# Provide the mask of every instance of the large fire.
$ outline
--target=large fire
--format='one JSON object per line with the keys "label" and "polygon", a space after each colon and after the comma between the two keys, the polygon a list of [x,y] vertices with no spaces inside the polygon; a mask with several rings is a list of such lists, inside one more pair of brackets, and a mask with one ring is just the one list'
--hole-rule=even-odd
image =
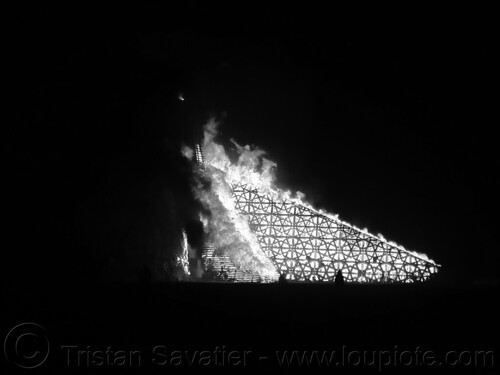
{"label": "large fire", "polygon": [[313,208],[300,192],[294,193],[277,187],[275,173],[276,163],[266,158],[263,149],[241,145],[232,140],[237,152],[237,160],[232,162],[223,146],[215,142],[218,124],[213,118],[204,126],[203,155],[200,148],[194,152],[186,146],[182,153],[189,158],[203,159],[203,167],[196,170],[200,177],[193,191],[209,214],[202,216],[207,239],[218,256],[225,256],[238,268],[251,271],[266,280],[276,280],[280,273],[297,280],[332,280],[336,271],[341,270],[349,281],[368,282],[386,279],[397,281],[422,281],[437,271],[438,265],[423,254],[406,250],[401,246],[369,233],[366,229],[360,229],[340,220],[338,216]]}

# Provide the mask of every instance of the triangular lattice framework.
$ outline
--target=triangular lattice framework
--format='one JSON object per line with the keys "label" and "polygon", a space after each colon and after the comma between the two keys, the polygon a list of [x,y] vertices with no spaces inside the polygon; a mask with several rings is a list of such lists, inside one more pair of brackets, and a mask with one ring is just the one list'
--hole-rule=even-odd
{"label": "triangular lattice framework", "polygon": [[415,254],[348,225],[338,220],[333,219],[311,209],[289,201],[277,202],[242,183],[231,186],[237,209],[247,217],[252,228],[259,240],[262,249],[273,262],[278,272],[287,276],[285,278],[300,281],[333,281],[338,270],[342,271],[343,276],[350,282],[405,282],[424,281],[437,271],[437,265],[431,261],[426,260]]}

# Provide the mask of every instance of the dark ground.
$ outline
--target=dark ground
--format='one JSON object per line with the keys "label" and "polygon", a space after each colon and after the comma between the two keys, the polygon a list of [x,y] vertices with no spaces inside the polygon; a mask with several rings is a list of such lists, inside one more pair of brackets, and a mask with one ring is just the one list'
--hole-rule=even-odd
{"label": "dark ground", "polygon": [[[13,326],[30,320],[45,327],[51,344],[51,356],[36,372],[67,372],[60,345],[151,351],[152,345],[165,345],[174,350],[213,350],[216,345],[251,350],[266,355],[280,349],[338,349],[345,345],[354,350],[395,348],[434,350],[440,356],[451,350],[494,350],[498,339],[498,202],[499,180],[496,40],[494,12],[476,9],[403,9],[351,10],[249,5],[239,6],[156,3],[149,5],[27,5],[5,10],[8,20],[3,47],[6,79],[2,129],[2,238],[1,246],[2,312],[0,337],[4,338]],[[166,257],[175,255],[180,231],[198,217],[199,207],[190,193],[189,166],[179,153],[180,146],[200,141],[202,124],[213,114],[221,119],[222,138],[260,145],[278,165],[279,183],[291,189],[304,191],[314,205],[339,214],[344,220],[428,255],[443,266],[435,281],[419,286],[351,286],[339,291],[331,285],[304,284],[242,285],[168,283],[162,264]],[[154,286],[138,283],[145,266],[149,267]],[[17,368],[2,357],[9,374]],[[265,361],[250,366],[274,366]],[[159,374],[175,370],[161,366]],[[90,369],[97,372],[122,369]]]}
{"label": "dark ground", "polygon": [[[181,369],[201,370],[213,368],[224,371],[261,369],[270,367],[282,370],[288,368],[278,364],[275,352],[281,350],[341,350],[360,351],[364,350],[393,351],[433,351],[440,362],[449,351],[487,351],[497,349],[499,307],[494,301],[495,289],[486,287],[452,288],[440,287],[432,284],[404,286],[361,286],[349,285],[338,291],[332,284],[284,284],[254,285],[183,283],[150,285],[83,285],[67,289],[60,286],[34,286],[20,295],[18,291],[8,290],[2,304],[6,307],[2,323],[3,327],[12,327],[20,322],[36,322],[45,328],[51,344],[51,355],[46,363],[32,373],[40,373],[48,368],[63,371],[100,371],[120,373],[137,369],[137,364],[126,370],[117,366],[77,365],[75,357],[71,357],[69,366],[66,352],[60,346],[75,345],[81,350],[105,350],[109,345],[115,350],[140,350],[143,354],[140,369],[159,373],[181,370],[178,366],[152,365],[152,351],[155,346],[163,344],[170,352],[175,350],[202,351],[224,346],[229,350],[244,350],[251,351],[245,366],[189,366],[185,361]],[[468,358],[464,357],[464,365],[403,366],[391,364],[383,366],[384,372],[413,370],[429,372],[440,371],[493,372],[493,366],[467,365]],[[375,373],[379,364],[362,366],[355,363],[350,365],[318,368],[328,371],[361,370]],[[316,367],[303,365],[302,369],[307,372]]]}

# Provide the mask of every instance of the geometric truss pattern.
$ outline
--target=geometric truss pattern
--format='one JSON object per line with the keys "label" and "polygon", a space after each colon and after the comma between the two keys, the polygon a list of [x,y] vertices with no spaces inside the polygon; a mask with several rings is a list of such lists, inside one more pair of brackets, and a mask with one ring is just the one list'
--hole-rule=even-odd
{"label": "geometric truss pattern", "polygon": [[375,236],[350,226],[345,223],[326,216],[312,209],[290,201],[276,202],[254,189],[242,184],[232,185],[232,191],[237,210],[247,217],[253,232],[257,235],[261,248],[268,258],[272,260],[279,274],[285,275],[286,279],[300,281],[333,281],[338,270],[342,272],[345,280],[349,282],[404,282],[408,283],[426,280],[438,271],[438,265],[404,249],[393,245]]}

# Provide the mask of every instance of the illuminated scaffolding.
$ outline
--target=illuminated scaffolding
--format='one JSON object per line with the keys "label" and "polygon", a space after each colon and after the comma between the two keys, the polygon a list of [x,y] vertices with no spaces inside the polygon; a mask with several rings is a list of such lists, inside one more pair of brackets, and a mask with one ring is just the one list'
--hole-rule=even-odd
{"label": "illuminated scaffolding", "polygon": [[216,255],[214,246],[206,245],[203,250],[202,258],[204,263],[204,273],[203,278],[210,281],[217,280],[229,282],[272,282],[273,280],[268,277],[262,277],[256,273],[249,270],[244,270],[234,265],[234,264],[227,255]]}

